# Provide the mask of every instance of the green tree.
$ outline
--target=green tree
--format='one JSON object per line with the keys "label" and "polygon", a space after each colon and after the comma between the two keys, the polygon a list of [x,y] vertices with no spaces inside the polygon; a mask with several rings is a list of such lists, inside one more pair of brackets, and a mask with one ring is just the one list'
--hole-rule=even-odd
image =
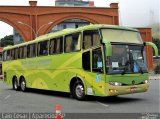
{"label": "green tree", "polygon": [[1,47],[5,47],[9,45],[13,45],[14,44],[13,41],[13,35],[8,35],[10,36],[5,36],[5,37],[1,39],[0,45]]}
{"label": "green tree", "polygon": [[158,48],[159,56],[160,54],[160,39],[156,38],[152,38],[153,43],[155,43]]}

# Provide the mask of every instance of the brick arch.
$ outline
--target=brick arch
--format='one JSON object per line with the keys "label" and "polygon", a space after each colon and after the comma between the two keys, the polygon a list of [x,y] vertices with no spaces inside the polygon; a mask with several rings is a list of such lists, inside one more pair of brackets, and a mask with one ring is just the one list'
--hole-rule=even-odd
{"label": "brick arch", "polygon": [[[99,8],[95,7],[55,7],[51,6],[51,7],[40,6],[36,6],[36,1],[31,1],[30,4],[32,6],[0,6],[0,20],[5,22],[9,24],[15,28],[22,36],[25,42],[26,41],[33,40],[35,37],[34,30],[36,33],[39,29],[39,34],[40,35],[42,35],[48,32],[51,28],[59,23],[68,19],[77,18],[82,19],[88,21],[92,23],[104,24],[108,24],[119,25],[118,10],[118,4],[116,3],[112,3],[111,2],[110,7]],[[16,22],[19,21],[20,21],[32,27],[32,29],[24,25],[21,25]],[[54,23],[49,25],[44,25],[52,21]],[[41,27],[44,26],[43,29],[40,30]],[[149,54],[148,57],[151,57]],[[148,41],[148,40],[149,39],[145,40]]]}
{"label": "brick arch", "polygon": [[[3,22],[8,24],[15,29],[16,29],[16,31],[20,34],[23,39],[25,39],[25,35],[20,28],[16,25],[15,24],[15,23],[10,20],[6,18],[0,17],[0,21],[4,21]],[[1,30],[3,30],[2,28]]]}
{"label": "brick arch", "polygon": [[[117,5],[111,5],[111,6],[107,8],[87,7],[53,7],[37,6],[31,5],[33,6],[0,6],[0,18],[5,22],[9,24],[15,28],[21,35],[25,42],[26,41],[27,41],[35,39],[36,34],[42,35],[46,33],[54,26],[68,19],[74,19],[72,18],[82,19],[84,20],[96,24],[94,23],[103,24],[114,24],[118,25],[119,24],[118,19],[118,4],[114,3]],[[28,25],[26,25],[18,24],[18,21],[20,21],[26,24]],[[44,25],[50,22],[54,22],[52,23],[54,24]],[[43,29],[42,27],[43,25]]]}
{"label": "brick arch", "polygon": [[58,19],[59,20],[54,21],[54,23],[49,26],[48,25],[48,29],[47,27],[46,30],[44,34],[48,33],[53,27],[67,20],[76,19],[78,19],[86,21],[93,24],[98,24],[98,21],[96,21],[92,19],[88,18],[90,17],[85,17],[82,15],[68,15],[67,17],[63,17]]}

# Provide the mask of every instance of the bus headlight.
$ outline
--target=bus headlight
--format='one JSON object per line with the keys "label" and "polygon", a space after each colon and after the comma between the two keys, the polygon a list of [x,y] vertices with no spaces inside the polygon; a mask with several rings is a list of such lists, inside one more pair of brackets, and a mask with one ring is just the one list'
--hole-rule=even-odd
{"label": "bus headlight", "polygon": [[121,84],[123,83],[115,82],[109,82],[110,85],[119,86],[123,85]]}
{"label": "bus headlight", "polygon": [[147,84],[148,82],[148,80],[145,80],[144,83]]}

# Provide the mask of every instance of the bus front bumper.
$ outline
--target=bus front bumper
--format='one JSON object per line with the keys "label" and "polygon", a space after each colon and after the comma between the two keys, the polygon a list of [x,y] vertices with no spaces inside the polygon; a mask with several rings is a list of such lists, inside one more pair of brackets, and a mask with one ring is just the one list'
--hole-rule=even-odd
{"label": "bus front bumper", "polygon": [[109,96],[113,96],[127,94],[138,93],[142,92],[146,92],[148,90],[149,86],[148,82],[147,84],[134,85],[130,86],[115,86],[108,84],[106,84],[106,95]]}

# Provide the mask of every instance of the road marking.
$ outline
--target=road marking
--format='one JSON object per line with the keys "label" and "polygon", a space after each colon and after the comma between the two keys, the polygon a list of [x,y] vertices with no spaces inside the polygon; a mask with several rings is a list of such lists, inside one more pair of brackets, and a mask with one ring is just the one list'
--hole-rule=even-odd
{"label": "road marking", "polygon": [[109,105],[102,103],[98,101],[96,101],[97,103],[105,107],[109,107]]}
{"label": "road marking", "polygon": [[9,98],[11,95],[9,95],[4,98],[5,100]]}

